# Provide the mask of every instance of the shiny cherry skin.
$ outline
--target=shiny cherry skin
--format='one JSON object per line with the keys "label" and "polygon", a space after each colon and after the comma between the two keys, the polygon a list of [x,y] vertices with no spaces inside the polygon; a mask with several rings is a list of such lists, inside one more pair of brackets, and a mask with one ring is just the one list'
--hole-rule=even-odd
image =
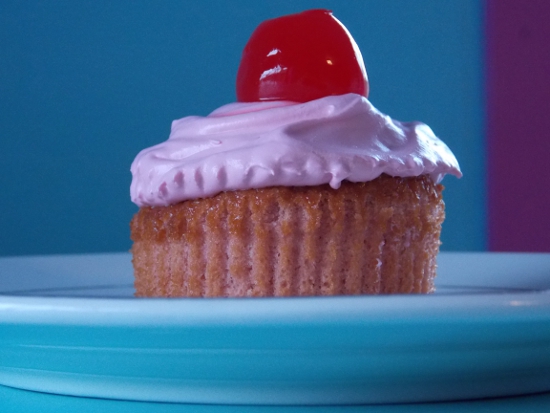
{"label": "shiny cherry skin", "polygon": [[342,23],[335,18],[330,10],[314,9],[265,21],[258,26],[245,46],[237,76],[236,90],[238,102],[282,100],[305,102],[327,96],[354,93],[368,97],[368,79],[361,54],[356,43]]}

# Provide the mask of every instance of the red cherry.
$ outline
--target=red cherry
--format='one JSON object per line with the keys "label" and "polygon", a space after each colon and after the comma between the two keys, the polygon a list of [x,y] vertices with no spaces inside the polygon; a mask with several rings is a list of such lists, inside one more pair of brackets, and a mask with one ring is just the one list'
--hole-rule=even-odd
{"label": "red cherry", "polygon": [[357,45],[343,24],[334,17],[331,11],[316,9],[265,21],[258,26],[245,46],[237,76],[236,90],[238,102],[245,102],[279,100],[288,100],[298,102],[305,102],[331,95],[354,93],[368,97],[368,80],[362,57]]}

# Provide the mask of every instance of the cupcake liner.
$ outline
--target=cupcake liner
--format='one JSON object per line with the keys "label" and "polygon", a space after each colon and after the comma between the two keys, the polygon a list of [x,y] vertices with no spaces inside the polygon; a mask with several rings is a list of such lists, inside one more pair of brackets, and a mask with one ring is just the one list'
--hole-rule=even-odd
{"label": "cupcake liner", "polygon": [[441,193],[443,186],[434,184],[429,176],[406,178],[382,176],[372,181],[363,183],[345,182],[336,190],[327,185],[308,187],[274,187],[221,193],[211,198],[188,201],[165,207],[142,207],[131,221],[132,250],[136,281],[136,296],[182,297],[201,297],[292,296],[415,293],[431,292],[436,271],[436,258],[440,244],[439,237],[444,216],[444,205]]}

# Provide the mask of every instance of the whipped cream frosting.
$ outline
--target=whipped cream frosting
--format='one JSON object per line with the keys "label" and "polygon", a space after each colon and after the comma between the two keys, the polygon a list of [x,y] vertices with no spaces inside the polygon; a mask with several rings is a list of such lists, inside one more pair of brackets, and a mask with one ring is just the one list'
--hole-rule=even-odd
{"label": "whipped cream frosting", "polygon": [[304,103],[281,101],[245,103],[233,103],[223,106],[205,117],[192,116],[173,121],[168,141],[139,152],[132,165],[131,200],[139,206],[164,206],[187,200],[212,196],[223,191],[279,186],[308,186],[328,184],[337,190],[343,181],[364,182],[372,180],[384,173],[392,176],[407,177],[427,174],[439,183],[446,173],[462,177],[457,160],[451,151],[425,124],[418,122],[399,122],[380,112],[365,97],[355,94],[330,96]]}

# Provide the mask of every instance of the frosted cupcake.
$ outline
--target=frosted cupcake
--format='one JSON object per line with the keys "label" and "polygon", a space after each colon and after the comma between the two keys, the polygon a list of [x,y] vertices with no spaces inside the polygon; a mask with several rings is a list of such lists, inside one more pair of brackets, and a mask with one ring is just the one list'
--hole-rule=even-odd
{"label": "frosted cupcake", "polygon": [[140,208],[131,223],[132,251],[137,296],[188,297],[296,296],[393,293],[425,293],[433,290],[441,227],[444,217],[441,180],[445,174],[461,175],[457,161],[446,145],[424,124],[398,122],[379,112],[368,100],[368,80],[359,50],[344,26],[325,10],[313,10],[264,22],[257,28],[244,50],[237,80],[237,102],[221,107],[205,117],[187,117],[173,122],[169,140],[139,153],[132,165],[131,198]]}

